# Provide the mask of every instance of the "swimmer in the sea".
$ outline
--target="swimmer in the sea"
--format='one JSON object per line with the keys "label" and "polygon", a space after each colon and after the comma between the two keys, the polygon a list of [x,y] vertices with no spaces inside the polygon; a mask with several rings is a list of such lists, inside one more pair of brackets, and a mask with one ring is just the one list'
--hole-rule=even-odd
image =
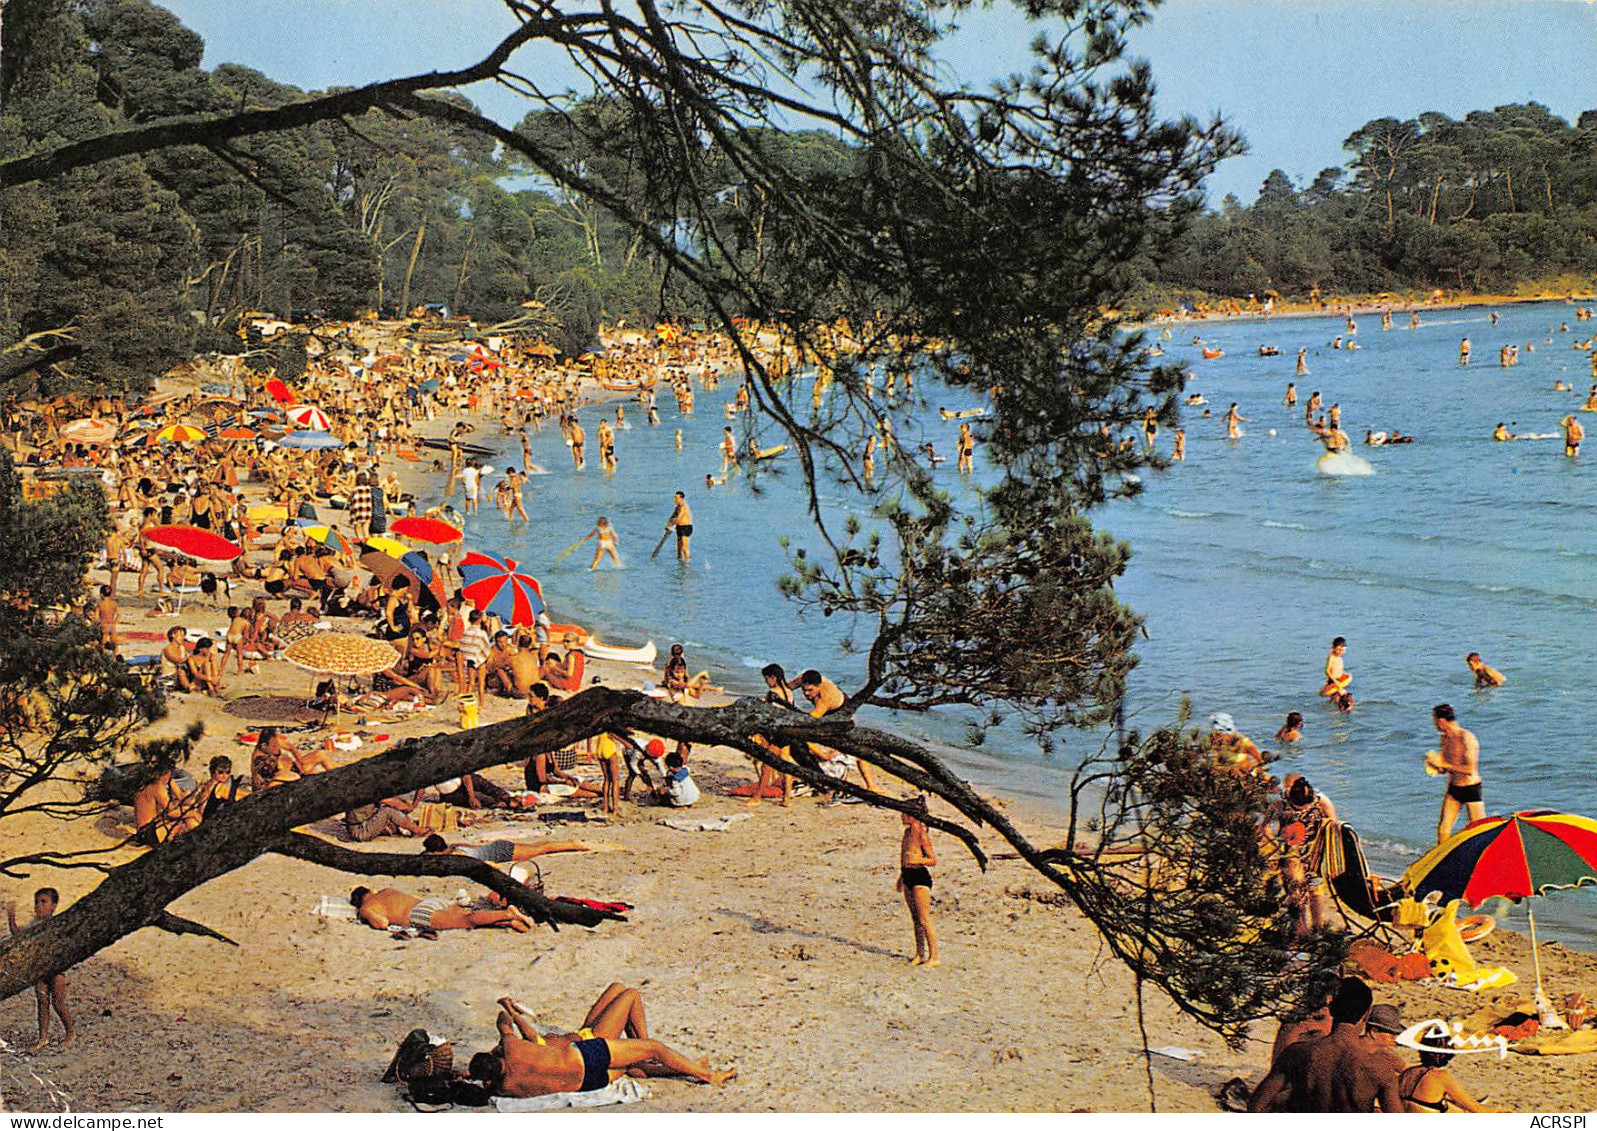
{"label": "swimmer in the sea", "polygon": [[1287,715],[1284,724],[1276,734],[1277,741],[1284,743],[1297,742],[1301,737],[1301,728],[1305,719],[1301,713],[1294,711]]}
{"label": "swimmer in the sea", "polygon": [[1506,678],[1497,670],[1484,663],[1478,652],[1472,652],[1466,658],[1466,663],[1474,676],[1476,689],[1501,686],[1506,682]]}
{"label": "swimmer in the sea", "polygon": [[1461,339],[1459,350],[1459,364],[1468,366],[1471,352],[1471,346],[1469,338],[1465,337]]}
{"label": "swimmer in the sea", "polygon": [[1345,670],[1344,659],[1347,648],[1345,637],[1339,636],[1333,639],[1325,664],[1326,682],[1319,693],[1323,697],[1332,697],[1346,693],[1351,681],[1351,675]]}
{"label": "swimmer in the sea", "polygon": [[1334,454],[1349,451],[1351,446],[1350,439],[1344,431],[1337,427],[1333,426],[1325,429],[1319,433],[1320,438],[1328,453]]}
{"label": "swimmer in the sea", "polygon": [[1289,383],[1286,389],[1285,397],[1283,402],[1286,407],[1295,407],[1298,400],[1295,383]]}
{"label": "swimmer in the sea", "polygon": [[1371,446],[1384,446],[1388,441],[1389,437],[1387,432],[1383,431],[1379,431],[1367,430],[1365,441],[1366,445]]}
{"label": "swimmer in the sea", "polygon": [[1241,437],[1240,423],[1250,422],[1250,418],[1241,415],[1237,403],[1233,402],[1230,407],[1225,418],[1227,433],[1227,437],[1231,439],[1237,439]]}
{"label": "swimmer in the sea", "polygon": [[1492,436],[1493,441],[1503,442],[1510,441],[1517,439],[1516,435],[1509,432],[1504,422],[1498,422]]}
{"label": "swimmer in the sea", "polygon": [[1590,390],[1588,397],[1582,407],[1588,411],[1597,411],[1597,385],[1593,385]]}
{"label": "swimmer in the sea", "polygon": [[1296,366],[1296,373],[1300,375],[1306,375],[1309,371],[1306,362],[1306,348],[1300,348],[1297,355]]}

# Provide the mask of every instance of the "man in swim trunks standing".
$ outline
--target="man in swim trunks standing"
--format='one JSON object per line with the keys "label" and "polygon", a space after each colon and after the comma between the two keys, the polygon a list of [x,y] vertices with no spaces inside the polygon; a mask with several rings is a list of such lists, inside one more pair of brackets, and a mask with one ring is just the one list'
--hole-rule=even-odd
{"label": "man in swim trunks standing", "polygon": [[1564,432],[1564,454],[1571,458],[1578,456],[1581,443],[1584,437],[1584,432],[1583,428],[1574,415],[1569,414],[1559,422]]}
{"label": "man in swim trunks standing", "polygon": [[674,509],[666,524],[666,529],[675,532],[677,556],[679,560],[686,561],[690,560],[690,538],[693,532],[693,518],[683,492],[679,491],[674,494]]}
{"label": "man in swim trunks standing", "polygon": [[1469,823],[1480,820],[1486,815],[1482,791],[1482,780],[1478,770],[1479,746],[1477,737],[1457,723],[1455,710],[1448,703],[1433,707],[1434,726],[1441,736],[1439,751],[1427,756],[1426,765],[1435,771],[1449,775],[1449,784],[1443,798],[1437,834],[1438,845],[1447,839],[1462,809],[1466,811]]}

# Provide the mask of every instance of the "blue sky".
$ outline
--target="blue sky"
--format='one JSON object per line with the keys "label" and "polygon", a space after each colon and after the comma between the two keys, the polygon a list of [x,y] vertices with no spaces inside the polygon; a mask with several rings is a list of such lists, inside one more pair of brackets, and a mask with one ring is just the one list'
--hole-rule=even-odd
{"label": "blue sky", "polygon": [[[1511,102],[1540,101],[1568,120],[1597,105],[1597,2],[1574,0],[1170,0],[1132,40],[1133,51],[1152,63],[1162,114],[1207,117],[1218,112],[1246,135],[1252,152],[1223,165],[1208,183],[1212,203],[1231,192],[1249,201],[1270,169],[1279,167],[1306,183],[1323,167],[1345,162],[1340,141],[1369,119],[1437,111],[1454,116]],[[512,25],[507,11],[494,0],[164,0],[166,5],[207,41],[206,66],[236,61],[308,90],[474,63]],[[1030,31],[1011,10],[971,14],[946,54],[960,78],[975,85],[1025,62]],[[512,125],[526,109],[522,99],[489,83],[466,91],[489,115]],[[560,58],[518,59],[527,73],[563,76]]]}

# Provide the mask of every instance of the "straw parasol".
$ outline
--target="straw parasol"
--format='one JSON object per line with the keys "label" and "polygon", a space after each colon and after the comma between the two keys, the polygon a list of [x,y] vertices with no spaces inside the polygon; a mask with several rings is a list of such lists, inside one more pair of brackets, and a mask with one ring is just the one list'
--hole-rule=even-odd
{"label": "straw parasol", "polygon": [[[293,643],[281,654],[281,658],[295,666],[312,673],[348,677],[371,674],[392,668],[400,660],[400,653],[390,643],[358,635],[330,631],[319,633]],[[341,707],[335,694],[335,728],[341,718]]]}
{"label": "straw parasol", "polygon": [[400,659],[400,653],[388,642],[348,633],[324,631],[291,644],[282,654],[281,658],[299,668],[318,674],[350,676],[366,675],[392,668]]}

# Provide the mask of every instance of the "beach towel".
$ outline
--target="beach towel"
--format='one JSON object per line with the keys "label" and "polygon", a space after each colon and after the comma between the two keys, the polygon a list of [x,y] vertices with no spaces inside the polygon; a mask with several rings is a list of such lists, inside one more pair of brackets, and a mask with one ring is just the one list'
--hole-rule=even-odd
{"label": "beach towel", "polygon": [[752,818],[752,814],[740,813],[724,817],[696,819],[675,818],[661,819],[658,823],[682,831],[728,831],[734,823]]}
{"label": "beach towel", "polygon": [[496,1110],[503,1113],[522,1113],[605,1106],[636,1103],[650,1098],[650,1090],[645,1082],[629,1077],[622,1077],[604,1088],[590,1091],[569,1092],[524,1098],[495,1097],[493,1103]]}
{"label": "beach towel", "polygon": [[347,897],[342,895],[329,895],[323,894],[311,909],[310,914],[331,919],[349,921],[353,922],[358,920],[358,913]]}

